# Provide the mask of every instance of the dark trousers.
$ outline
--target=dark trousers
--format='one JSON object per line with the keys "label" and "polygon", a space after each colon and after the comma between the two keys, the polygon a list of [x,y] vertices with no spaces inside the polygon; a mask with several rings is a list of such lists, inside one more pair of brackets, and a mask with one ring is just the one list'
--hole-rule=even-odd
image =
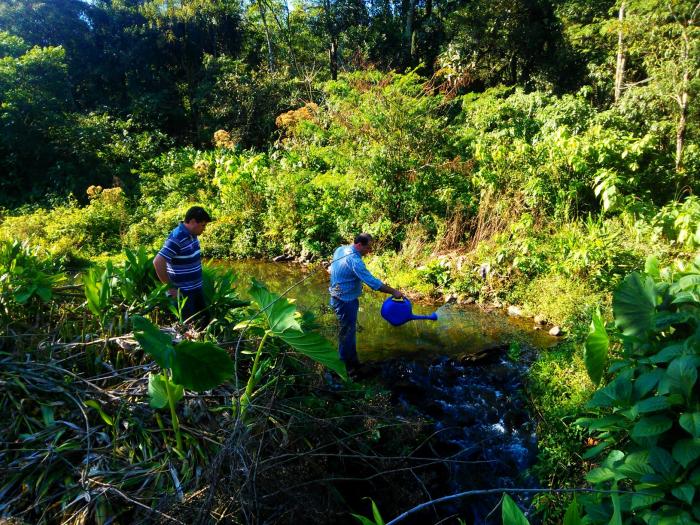
{"label": "dark trousers", "polygon": [[357,356],[356,343],[356,327],[359,308],[359,300],[343,301],[332,296],[330,304],[334,311],[339,323],[338,345],[340,358],[347,365],[355,365],[359,363]]}
{"label": "dark trousers", "polygon": [[190,319],[190,322],[194,323],[197,327],[202,328],[206,326],[210,320],[202,288],[186,291],[180,290],[180,294],[187,298],[187,299],[183,308],[183,320]]}

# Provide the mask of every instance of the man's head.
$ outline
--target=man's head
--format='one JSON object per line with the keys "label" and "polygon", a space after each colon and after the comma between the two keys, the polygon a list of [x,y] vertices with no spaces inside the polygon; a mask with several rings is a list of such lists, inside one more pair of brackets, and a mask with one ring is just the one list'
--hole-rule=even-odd
{"label": "man's head", "polygon": [[187,211],[183,223],[191,235],[197,236],[204,232],[207,224],[211,222],[211,218],[207,212],[200,206],[193,206]]}
{"label": "man's head", "polygon": [[356,236],[354,240],[354,248],[358,251],[362,257],[367,254],[371,251],[372,247],[372,236],[368,233],[361,233]]}

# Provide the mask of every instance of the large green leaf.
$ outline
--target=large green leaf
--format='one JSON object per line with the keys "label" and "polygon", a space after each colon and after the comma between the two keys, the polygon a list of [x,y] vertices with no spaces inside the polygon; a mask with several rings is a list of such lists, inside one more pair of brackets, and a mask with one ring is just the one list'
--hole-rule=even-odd
{"label": "large green leaf", "polygon": [[642,400],[635,405],[636,412],[640,414],[653,412],[667,409],[670,406],[667,398],[662,396],[655,396]]}
{"label": "large green leaf", "polygon": [[599,467],[593,469],[586,474],[586,480],[593,484],[596,484],[611,480],[615,478],[615,473],[612,469],[605,467]]}
{"label": "large green leaf", "polygon": [[659,447],[652,447],[649,451],[649,464],[654,468],[656,472],[666,477],[673,477],[680,467],[669,452],[663,448]]}
{"label": "large green leaf", "polygon": [[630,454],[625,458],[624,463],[620,465],[616,468],[617,472],[632,480],[639,481],[643,476],[654,473],[653,468],[648,463],[648,453],[644,452],[639,452]]}
{"label": "large green leaf", "polygon": [[184,396],[184,389],[182,385],[175,384],[161,374],[149,374],[148,389],[149,399],[149,403],[152,408],[161,409],[168,405],[168,401],[166,385],[166,381],[168,381],[175,404]]}
{"label": "large green leaf", "polygon": [[[620,493],[615,492],[611,495],[611,499],[613,504],[613,515],[608,525],[622,525],[621,505],[620,498]],[[617,482],[612,485],[611,489],[614,491],[618,491],[618,486]]]}
{"label": "large green leaf", "polygon": [[216,387],[231,377],[234,372],[234,364],[226,351],[209,342],[203,342],[183,341],[176,346],[172,367],[172,379],[174,383],[184,386],[186,389],[201,392]]}
{"label": "large green leaf", "polygon": [[133,316],[133,320],[134,336],[146,352],[154,358],[157,364],[163,368],[171,368],[174,354],[171,336],[160,331],[158,327],[145,318],[140,316]]}
{"label": "large green leaf", "polygon": [[664,497],[664,492],[657,490],[650,490],[646,487],[643,487],[641,491],[632,495],[631,502],[631,510],[635,510],[651,506],[665,498]]}
{"label": "large green leaf", "polygon": [[345,365],[339,358],[337,351],[333,344],[318,334],[311,332],[308,333],[290,329],[278,335],[280,338],[298,352],[307,356],[329,368],[339,374],[342,378],[347,379],[347,373]]}
{"label": "large green leaf", "polygon": [[503,525],[529,525],[529,522],[515,502],[506,494],[504,494],[502,500],[502,521]]}
{"label": "large green leaf", "polygon": [[666,346],[657,353],[650,358],[651,362],[656,364],[665,363],[672,361],[676,357],[682,355],[685,351],[685,347],[683,344],[676,343]]}
{"label": "large green leaf", "polygon": [[295,317],[296,311],[296,306],[287,299],[271,292],[260,282],[254,279],[250,288],[249,293],[258,305],[268,321],[270,331],[277,335],[289,329],[300,330],[301,328]]}
{"label": "large green leaf", "polygon": [[599,310],[594,313],[588,336],[585,342],[584,353],[584,361],[589,377],[595,385],[599,384],[604,370],[608,352],[609,343],[609,339]]}
{"label": "large green leaf", "polygon": [[693,437],[698,438],[700,437],[700,412],[696,412],[692,413],[687,413],[680,415],[679,422],[682,428],[689,432]]}
{"label": "large green leaf", "polygon": [[659,436],[671,428],[672,422],[668,417],[658,415],[660,416],[654,416],[644,417],[637,422],[633,428],[630,434],[632,438],[652,437]]}
{"label": "large green leaf", "polygon": [[691,505],[695,494],[695,487],[692,485],[687,483],[673,489],[672,488],[672,493],[675,497],[684,502]]}
{"label": "large green leaf", "polygon": [[641,398],[650,392],[658,383],[665,373],[664,369],[657,368],[646,372],[645,372],[638,376],[634,382],[633,390],[637,398]]}
{"label": "large green leaf", "polygon": [[625,278],[613,295],[613,309],[616,325],[626,336],[640,336],[647,332],[652,326],[653,317],[656,309],[656,294],[653,280],[649,277],[643,277],[638,272],[633,272]]}
{"label": "large green leaf", "polygon": [[100,300],[100,292],[98,282],[98,272],[95,268],[88,270],[83,278],[85,294],[86,296],[88,309],[95,315],[97,316],[101,315]]}
{"label": "large green leaf", "polygon": [[564,518],[563,525],[581,525],[582,521],[580,515],[580,511],[578,503],[575,496],[567,509]]}
{"label": "large green leaf", "polygon": [[700,289],[700,274],[690,274],[682,277],[671,287],[671,292],[676,293],[680,291],[686,291],[696,289]]}
{"label": "large green leaf", "polygon": [[698,379],[698,357],[686,355],[674,359],[668,367],[665,378],[669,381],[672,387],[678,390],[689,400],[693,391],[693,387]]}
{"label": "large green leaf", "polygon": [[700,438],[695,438],[691,439],[684,439],[676,442],[673,447],[672,453],[673,459],[686,468],[695,460],[700,457]]}
{"label": "large green leaf", "polygon": [[645,261],[645,265],[644,272],[651,277],[656,280],[660,280],[660,270],[658,258],[654,255],[649,255]]}

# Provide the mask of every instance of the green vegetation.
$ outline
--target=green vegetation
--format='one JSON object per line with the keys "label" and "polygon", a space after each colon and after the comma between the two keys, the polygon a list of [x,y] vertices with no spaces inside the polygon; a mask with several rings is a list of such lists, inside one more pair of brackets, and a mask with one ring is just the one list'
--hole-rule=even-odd
{"label": "green vegetation", "polygon": [[[166,494],[188,510],[184,492],[205,484],[201,473],[221,474],[224,459],[232,464],[229,480],[240,491],[208,496],[206,509],[236,501],[234,514],[246,517],[253,488],[239,476],[256,459],[288,446],[295,454],[339,444],[372,454],[358,436],[377,436],[376,449],[387,455],[425,437],[419,421],[394,442],[381,432],[393,424],[384,392],[373,392],[380,401],[349,385],[340,399],[323,390],[319,363],[343,375],[332,349],[288,300],[253,282],[251,304],[239,298],[237,277],[212,265],[205,268],[205,292],[213,321],[194,341],[182,341],[181,306],[168,300],[153,273],[152,255],[189,206],[201,203],[216,219],[201,238],[203,253],[210,258],[266,258],[286,254],[308,261],[328,258],[333,248],[362,230],[375,234],[377,251],[367,262],[374,273],[418,296],[448,297],[486,307],[518,305],[523,313],[562,327],[567,338],[557,348],[542,352],[530,370],[526,389],[539,423],[540,457],[534,471],[543,486],[576,489],[588,485],[614,492],[577,498],[590,523],[670,523],[698,521],[696,352],[697,268],[691,265],[700,247],[700,42],[696,0],[567,0],[358,2],[354,0],[221,2],[210,0],[5,0],[0,5],[0,302],[1,442],[13,444],[0,458],[15,470],[0,479],[0,516],[20,513],[29,522],[130,520],[137,515],[113,498],[140,498],[158,512],[157,496]],[[545,523],[578,523],[579,512],[569,493],[538,494],[533,509]],[[291,515],[311,523],[350,505],[336,494],[324,493]],[[324,477],[322,460],[306,468],[296,464],[279,476],[260,474],[271,494],[296,475],[305,482]],[[195,353],[208,354],[217,370],[184,367],[180,361]],[[407,494],[375,484],[373,490],[405,502]],[[515,503],[504,497],[503,514],[521,520]],[[256,501],[254,509],[277,517],[274,506]],[[313,432],[319,424],[327,431],[327,442]],[[324,419],[326,410],[339,419],[334,427]],[[270,438],[257,449],[250,444],[262,435]],[[584,427],[573,422],[589,410]],[[395,475],[406,488],[417,483]]]}
{"label": "green vegetation", "polygon": [[593,381],[600,382],[610,350],[609,382],[596,392],[587,406],[594,411],[593,417],[579,419],[577,423],[585,427],[598,443],[585,454],[588,458],[599,457],[600,464],[586,475],[587,480],[596,487],[613,490],[626,489],[631,492],[620,494],[600,494],[585,499],[584,506],[592,523],[608,523],[611,519],[626,520],[635,515],[648,523],[691,523],[700,519],[695,495],[700,483],[700,441],[697,380],[700,364],[698,333],[700,318],[700,258],[680,270],[659,270],[658,260],[650,258],[643,273],[631,273],[613,295],[614,328],[608,333],[600,317],[595,317],[586,344],[586,363]]}

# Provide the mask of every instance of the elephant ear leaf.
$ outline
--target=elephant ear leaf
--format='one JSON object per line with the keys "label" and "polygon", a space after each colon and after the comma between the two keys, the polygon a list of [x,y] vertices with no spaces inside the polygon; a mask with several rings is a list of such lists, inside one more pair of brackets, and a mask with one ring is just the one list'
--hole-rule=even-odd
{"label": "elephant ear leaf", "polygon": [[168,398],[166,384],[166,380],[169,384],[174,402],[176,403],[184,396],[184,390],[182,385],[176,385],[169,379],[160,374],[149,374],[148,389],[149,399],[149,403],[152,408],[161,409],[168,405]]}
{"label": "elephant ear leaf", "polygon": [[529,525],[529,522],[523,513],[517,505],[505,492],[502,499],[502,521],[503,525]]}
{"label": "elephant ear leaf", "polygon": [[296,306],[285,298],[280,298],[280,296],[269,291],[264,284],[256,280],[253,280],[249,293],[258,305],[268,321],[270,331],[275,335],[279,335],[289,329],[300,330],[300,326],[295,316],[296,310]]}
{"label": "elephant ear leaf", "polygon": [[609,340],[599,309],[593,316],[589,334],[585,342],[584,353],[584,362],[589,376],[592,382],[597,385],[600,383],[607,358],[609,344]]}
{"label": "elephant ear leaf", "polygon": [[339,374],[343,379],[348,380],[345,364],[339,358],[335,347],[326,339],[316,333],[310,332],[303,332],[300,330],[287,330],[278,336],[296,351],[307,356]]}
{"label": "elephant ear leaf", "polygon": [[234,372],[234,364],[226,351],[210,342],[202,342],[184,341],[175,346],[172,368],[172,378],[174,383],[181,385],[186,389],[201,392],[211,389],[221,384],[232,376]]}
{"label": "elephant ear leaf", "polygon": [[616,326],[627,336],[641,336],[652,328],[654,315],[656,310],[656,293],[653,279],[649,277],[643,277],[636,271],[627,276],[613,295],[613,309]]}
{"label": "elephant ear leaf", "polygon": [[133,316],[133,322],[134,336],[146,353],[150,354],[161,368],[171,368],[174,351],[172,343],[172,338],[167,334],[161,331],[146,318],[139,316]]}

